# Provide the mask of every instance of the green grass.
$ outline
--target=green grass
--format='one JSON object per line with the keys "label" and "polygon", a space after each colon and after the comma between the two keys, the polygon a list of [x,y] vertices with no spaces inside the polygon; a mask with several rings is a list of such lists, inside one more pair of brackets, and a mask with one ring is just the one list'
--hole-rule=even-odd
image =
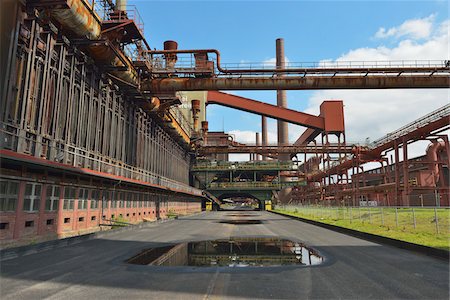
{"label": "green grass", "polygon": [[168,219],[169,218],[176,218],[180,215],[173,210],[169,209],[166,215]]}
{"label": "green grass", "polygon": [[273,211],[285,214],[299,217],[364,232],[418,244],[445,250],[450,251],[450,209],[436,209],[437,214],[439,234],[437,231],[434,209],[418,208],[414,208],[414,213],[416,221],[416,225],[414,229],[413,213],[411,208],[397,208],[397,222],[394,208],[382,208],[378,207],[366,208],[299,208],[285,209],[278,208]]}
{"label": "green grass", "polygon": [[112,219],[114,222],[112,224],[111,228],[114,229],[128,226],[128,221],[124,218],[119,216]]}

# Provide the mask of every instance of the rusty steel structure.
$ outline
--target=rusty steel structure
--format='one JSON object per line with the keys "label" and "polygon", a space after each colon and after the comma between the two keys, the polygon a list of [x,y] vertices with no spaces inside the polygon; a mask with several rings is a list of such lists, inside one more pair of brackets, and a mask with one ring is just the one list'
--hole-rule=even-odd
{"label": "rusty steel structure", "polygon": [[[0,186],[0,242],[13,244],[34,240],[64,237],[90,232],[112,225],[118,217],[133,223],[164,218],[171,214],[195,213],[217,198],[195,183],[190,169],[196,157],[204,156],[209,159],[228,160],[228,153],[252,153],[255,160],[284,159],[304,154],[304,165],[297,170],[268,170],[264,175],[253,169],[254,185],[259,188],[257,180],[272,181],[270,185],[263,182],[264,197],[271,197],[270,186],[280,188],[295,186],[295,181],[283,180],[297,177],[297,184],[308,184],[296,190],[298,195],[311,195],[308,199],[348,201],[347,193],[352,193],[353,201],[370,189],[363,186],[365,173],[360,171],[360,164],[366,161],[380,161],[387,167],[384,153],[392,148],[399,157],[399,146],[406,150],[408,142],[421,138],[430,138],[432,143],[422,167],[432,173],[439,195],[444,195],[448,189],[443,183],[446,178],[444,158],[448,160],[448,140],[435,131],[446,126],[443,119],[434,119],[419,128],[402,130],[400,135],[369,148],[346,144],[342,101],[324,101],[317,116],[290,110],[282,98],[277,106],[220,92],[226,90],[376,89],[403,88],[448,88],[450,84],[450,69],[446,61],[357,62],[285,63],[280,40],[276,67],[249,64],[228,65],[221,62],[220,51],[213,49],[180,50],[177,41],[165,41],[162,50],[152,50],[144,36],[144,23],[136,7],[127,5],[126,1],[98,0],[3,0],[2,23],[0,90],[0,149],[1,163]],[[256,145],[246,145],[235,142],[224,132],[208,132],[208,123],[204,116],[205,102],[227,106],[262,115],[262,141]],[[400,174],[408,172],[407,164],[396,159],[391,177],[387,176],[383,184],[393,190],[395,202],[408,204],[409,194],[418,189]],[[266,117],[308,127],[305,132],[294,145],[287,145],[287,130],[280,129],[280,146],[268,145]],[[205,99],[196,98],[184,99],[181,93],[206,90]],[[337,192],[330,191],[336,176],[348,185]],[[240,188],[241,178],[233,178],[233,173],[230,181]],[[270,162],[258,162],[269,169]],[[332,154],[337,155],[336,166],[332,160]],[[354,171],[351,177],[347,171],[352,167]],[[307,161],[306,154],[315,154]],[[322,142],[314,142],[319,135]]]}
{"label": "rusty steel structure", "polygon": [[140,53],[149,46],[143,36],[143,24],[135,10],[124,6],[123,0],[117,7],[110,1],[97,1],[70,0],[64,1],[44,1],[8,2],[9,14],[2,13],[2,24],[8,25],[8,35],[2,36],[2,62],[5,62],[1,85],[0,119],[1,155],[0,189],[1,243],[16,245],[27,241],[71,236],[107,228],[119,217],[130,223],[166,218],[169,213],[193,213],[201,210],[201,200],[205,199],[202,191],[189,185],[189,171],[191,156],[190,138],[193,129],[180,117],[173,105],[178,98],[174,95],[158,98],[143,93],[139,88],[142,74],[146,67],[140,59]]}
{"label": "rusty steel structure", "polygon": [[323,117],[313,115],[289,109],[246,98],[243,97],[216,91],[208,91],[207,96],[207,100],[208,104],[215,104],[261,115],[266,117],[270,117],[297,125],[320,129],[324,129],[325,123]]}
{"label": "rusty steel structure", "polygon": [[[194,49],[192,50],[153,50],[147,51],[153,66],[149,79],[142,83],[142,89],[156,94],[161,93],[168,93],[179,90],[189,91],[204,90],[261,90],[344,89],[377,89],[400,88],[447,88],[450,84],[450,68],[445,61],[404,62],[347,62],[319,63],[307,65],[299,64],[293,64],[285,68],[268,68],[263,65],[246,65],[230,68],[222,67],[220,53],[217,49]],[[161,55],[177,55],[178,63],[170,67],[154,63]],[[212,54],[216,56],[216,60],[211,60],[207,54]],[[180,55],[188,55],[183,60]],[[286,75],[273,77],[278,74]]]}
{"label": "rusty steel structure", "polygon": [[[359,205],[361,201],[373,201],[383,205],[396,205],[400,206],[419,205],[450,206],[449,179],[449,148],[448,134],[441,134],[449,129],[450,105],[447,105],[375,141],[367,148],[355,148],[352,155],[337,159],[333,165],[327,157],[317,154],[306,161],[301,168],[306,176],[307,185],[296,189],[293,199],[294,202],[309,203],[330,203],[340,205]],[[408,145],[419,140],[429,140],[430,144],[426,151],[426,155],[415,159],[408,159]],[[380,168],[368,171],[364,171],[363,165],[369,162],[380,162]],[[389,152],[394,152],[394,156],[387,157]]]}

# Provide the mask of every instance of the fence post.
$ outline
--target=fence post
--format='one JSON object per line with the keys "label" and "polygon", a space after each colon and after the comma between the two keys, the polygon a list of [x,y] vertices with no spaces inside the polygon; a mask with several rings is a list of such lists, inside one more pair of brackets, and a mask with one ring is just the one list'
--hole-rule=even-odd
{"label": "fence post", "polygon": [[438,235],[440,233],[439,230],[438,218],[437,213],[437,209],[438,208],[434,207],[435,221],[436,227],[436,231]]}
{"label": "fence post", "polygon": [[395,215],[396,227],[398,227],[398,216],[397,207],[395,207]]}
{"label": "fence post", "polygon": [[352,223],[352,207],[350,207],[350,223]]}
{"label": "fence post", "polygon": [[380,207],[381,215],[381,223],[383,227],[384,225],[384,220],[383,207]]}
{"label": "fence post", "polygon": [[415,230],[416,228],[416,221],[414,207],[412,207],[413,220],[413,224]]}
{"label": "fence post", "polygon": [[368,206],[368,210],[369,220],[370,225],[372,223],[371,220],[371,213],[370,206]]}
{"label": "fence post", "polygon": [[336,210],[336,220],[339,220],[339,208],[337,205]]}

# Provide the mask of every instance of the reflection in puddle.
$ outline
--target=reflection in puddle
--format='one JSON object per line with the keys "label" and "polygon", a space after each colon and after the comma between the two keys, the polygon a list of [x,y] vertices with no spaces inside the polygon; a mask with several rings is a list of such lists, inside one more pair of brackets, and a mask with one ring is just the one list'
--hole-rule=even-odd
{"label": "reflection in puddle", "polygon": [[258,224],[262,224],[262,222],[261,220],[249,219],[229,219],[227,220],[223,220],[218,222],[220,223],[237,225],[247,225]]}
{"label": "reflection in puddle", "polygon": [[256,217],[261,215],[255,214],[242,214],[234,213],[232,214],[228,214],[225,216],[238,217]]}
{"label": "reflection in puddle", "polygon": [[128,263],[149,265],[166,266],[196,266],[209,267],[213,266],[246,267],[250,266],[259,267],[289,265],[316,265],[322,263],[323,259],[315,250],[300,243],[278,238],[232,238],[228,239],[186,243],[163,247],[148,249],[135,256],[127,261]]}

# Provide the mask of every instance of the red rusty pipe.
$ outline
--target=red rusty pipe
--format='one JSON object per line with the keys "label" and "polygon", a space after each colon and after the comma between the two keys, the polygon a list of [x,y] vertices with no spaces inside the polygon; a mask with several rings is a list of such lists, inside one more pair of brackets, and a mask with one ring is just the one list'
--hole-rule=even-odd
{"label": "red rusty pipe", "polygon": [[429,164],[428,166],[430,170],[434,176],[436,185],[439,180],[440,174],[439,170],[438,157],[438,153],[444,151],[445,149],[445,145],[444,141],[435,141],[430,144],[429,145],[426,151],[426,155],[429,162],[433,162],[433,164]]}
{"label": "red rusty pipe", "polygon": [[229,90],[303,90],[328,89],[377,89],[400,88],[448,88],[450,85],[450,77],[444,76],[397,76],[375,75],[365,77],[363,76],[312,76],[308,77],[298,76],[276,78],[268,77],[218,78],[171,78],[153,79],[141,84],[142,90],[148,90],[154,93],[180,91]]}
{"label": "red rusty pipe", "polygon": [[330,73],[343,72],[350,73],[355,72],[360,73],[369,72],[389,72],[396,73],[403,72],[403,73],[416,72],[450,71],[450,67],[387,67],[361,68],[286,68],[264,69],[225,69],[221,67],[221,63],[220,52],[215,49],[193,49],[189,50],[149,50],[145,52],[151,55],[154,54],[179,54],[212,53],[216,54],[217,60],[217,68],[220,73],[231,73],[235,74],[244,73],[316,73]]}

